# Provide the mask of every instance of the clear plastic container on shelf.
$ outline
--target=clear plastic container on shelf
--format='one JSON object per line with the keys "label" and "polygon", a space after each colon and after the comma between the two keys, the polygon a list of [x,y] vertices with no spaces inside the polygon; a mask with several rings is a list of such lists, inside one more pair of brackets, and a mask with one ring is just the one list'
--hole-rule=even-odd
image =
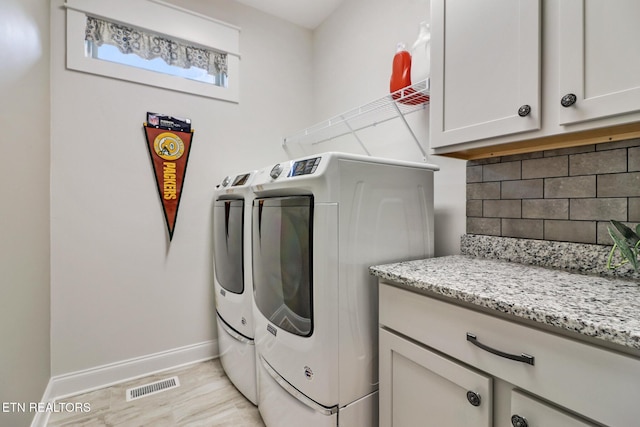
{"label": "clear plastic container on shelf", "polygon": [[421,22],[418,36],[411,49],[411,81],[416,82],[421,81],[429,78],[431,65],[430,60],[430,41],[431,37],[429,24],[425,21]]}

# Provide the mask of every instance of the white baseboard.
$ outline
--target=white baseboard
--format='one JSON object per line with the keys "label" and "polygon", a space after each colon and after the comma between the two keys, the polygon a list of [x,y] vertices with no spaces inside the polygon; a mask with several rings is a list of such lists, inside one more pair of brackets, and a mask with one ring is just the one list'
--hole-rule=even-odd
{"label": "white baseboard", "polygon": [[[43,395],[42,402],[49,402],[99,389],[130,380],[150,375],[185,365],[212,359],[218,356],[218,345],[217,340],[204,342],[144,356],[70,373],[52,377],[49,382]],[[45,412],[37,412],[30,427],[40,427],[46,425],[49,414]]]}

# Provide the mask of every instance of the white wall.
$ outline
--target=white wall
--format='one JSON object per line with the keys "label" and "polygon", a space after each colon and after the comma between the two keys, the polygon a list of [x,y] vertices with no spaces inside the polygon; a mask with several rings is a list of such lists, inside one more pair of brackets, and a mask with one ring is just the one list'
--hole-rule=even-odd
{"label": "white wall", "polygon": [[[281,148],[281,137],[312,123],[386,94],[396,41],[411,43],[416,36],[419,22],[429,17],[427,0],[346,0],[344,5],[314,33],[228,0],[175,0],[171,2],[241,27],[241,101],[238,105],[137,84],[66,70],[63,0],[51,1],[51,375],[63,375],[190,345],[216,341],[213,310],[210,212],[213,188],[225,175],[264,166],[317,149],[308,147]],[[17,283],[38,282],[35,292],[20,287],[13,311],[3,310],[3,321],[30,306],[37,319],[26,330],[33,335],[39,351],[37,361],[20,366],[40,366],[47,357],[48,300],[46,259],[47,207],[47,128],[30,120],[48,116],[46,70],[41,66],[4,74],[0,81],[18,94],[35,94],[16,105],[25,109],[13,129],[26,129],[36,147],[25,145],[17,152],[36,166],[10,168],[12,182],[28,183],[27,192],[13,190],[9,199],[24,204],[26,211],[14,214],[30,219],[11,230],[15,239],[26,236],[35,241],[28,254],[5,257],[20,276]],[[142,129],[147,110],[192,118],[195,134],[173,241],[169,244]],[[443,168],[436,175],[436,255],[459,252],[459,235],[464,232],[464,162],[431,156],[428,161]],[[420,161],[422,157],[403,129],[395,124],[388,129],[379,128],[370,133],[372,154]],[[409,117],[425,147],[428,135],[428,109]],[[318,151],[333,149],[361,152],[351,141],[317,147]],[[26,14],[39,21],[46,20],[46,10]],[[45,7],[49,2],[29,0],[33,7]],[[49,375],[46,365],[36,382]],[[4,110],[17,111],[14,103]],[[19,263],[29,260],[28,270]]]}
{"label": "white wall", "polygon": [[[420,21],[429,21],[429,0],[345,0],[344,4],[314,32],[314,93],[314,123],[328,118],[379,98],[388,93],[392,62],[397,42],[404,42],[410,48],[417,37]],[[441,170],[435,174],[435,252],[437,256],[460,253],[460,237],[465,231],[466,192],[465,188],[466,174],[464,161],[435,156],[429,156],[426,161],[439,165]],[[360,135],[372,155],[406,160],[423,161],[422,156],[400,119],[365,130]],[[415,112],[407,117],[423,147],[428,147],[429,107],[423,111]],[[334,149],[359,153],[364,152],[350,135],[312,149],[323,151]]]}
{"label": "white wall", "polygon": [[[54,0],[52,8],[51,257],[51,362],[53,375],[69,373],[194,344],[215,340],[211,247],[211,213],[213,188],[226,175],[264,166],[287,157],[280,144],[284,130],[310,120],[311,32],[228,0],[173,0],[176,4],[241,27],[241,72],[240,105],[72,71],[65,70],[65,37],[63,0]],[[195,131],[173,241],[169,244],[142,127],[147,110],[191,119]]]}
{"label": "white wall", "polygon": [[[2,164],[0,168],[1,231],[0,246],[0,375],[0,402],[39,402],[50,376],[49,353],[49,161],[49,9],[48,0],[3,0],[0,4],[0,91],[3,100],[0,104],[0,116]],[[0,412],[0,426],[27,426],[34,414],[16,412],[10,413]]]}

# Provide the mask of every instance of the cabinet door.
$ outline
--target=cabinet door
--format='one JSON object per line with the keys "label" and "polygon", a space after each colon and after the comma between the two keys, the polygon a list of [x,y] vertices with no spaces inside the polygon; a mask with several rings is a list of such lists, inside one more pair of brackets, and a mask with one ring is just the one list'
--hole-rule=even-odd
{"label": "cabinet door", "polygon": [[559,124],[568,124],[636,111],[640,111],[640,48],[638,44],[640,37],[640,3],[636,0],[563,0],[559,1],[560,25],[559,93],[556,102],[560,103],[562,98],[568,94],[575,94],[575,104],[559,109]]}
{"label": "cabinet door", "polygon": [[[465,142],[539,129],[540,119],[540,0],[432,0],[432,56],[430,144],[432,148],[443,147]],[[529,113],[519,109],[525,106],[529,107]]]}
{"label": "cabinet door", "polygon": [[[380,427],[409,427],[422,426],[429,427],[460,426],[471,427],[492,425],[492,379],[442,356],[386,330],[380,328],[380,359],[380,383],[379,387],[380,405]],[[474,401],[474,396],[466,397],[469,392],[479,396],[479,400]],[[471,401],[479,405],[474,406]]]}
{"label": "cabinet door", "polygon": [[595,427],[595,425],[587,422],[565,412],[558,408],[552,407],[525,394],[519,391],[513,390],[511,398],[511,416],[512,425],[518,427]]}

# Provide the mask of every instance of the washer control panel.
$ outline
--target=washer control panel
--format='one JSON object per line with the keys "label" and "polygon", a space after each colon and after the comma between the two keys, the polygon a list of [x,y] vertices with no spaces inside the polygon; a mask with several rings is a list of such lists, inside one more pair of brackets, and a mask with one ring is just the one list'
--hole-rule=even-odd
{"label": "washer control panel", "polygon": [[289,174],[290,177],[312,174],[315,172],[321,160],[321,157],[316,157],[316,158],[301,160],[294,163]]}
{"label": "washer control panel", "polygon": [[247,173],[236,176],[236,177],[231,185],[232,186],[241,186],[246,184],[251,174],[250,173]]}

